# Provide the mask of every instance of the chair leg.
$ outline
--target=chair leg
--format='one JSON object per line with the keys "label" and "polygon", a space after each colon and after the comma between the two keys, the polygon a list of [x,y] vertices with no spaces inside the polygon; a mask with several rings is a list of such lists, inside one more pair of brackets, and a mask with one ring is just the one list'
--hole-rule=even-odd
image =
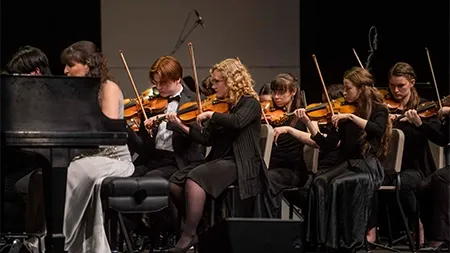
{"label": "chair leg", "polygon": [[215,221],[215,202],[214,198],[211,198],[211,202],[209,203],[211,203],[210,210],[211,210],[210,217],[210,227],[212,227],[214,225]]}
{"label": "chair leg", "polygon": [[122,214],[119,211],[118,213],[118,217],[121,229],[126,242],[127,249],[129,253],[133,252],[133,248],[131,243],[129,235],[125,226],[125,225]]}
{"label": "chair leg", "polygon": [[397,175],[396,195],[397,204],[403,221],[405,227],[407,239],[408,239],[409,245],[411,252],[415,252],[414,248],[414,244],[409,227],[408,222],[405,215],[403,208],[401,204],[400,197],[400,192],[401,182],[400,177],[401,176]]}
{"label": "chair leg", "polygon": [[392,226],[390,217],[389,206],[388,202],[386,200],[385,204],[387,221],[388,229],[388,236],[389,244],[387,244],[391,247],[393,247],[393,241],[392,230]]}
{"label": "chair leg", "polygon": [[105,214],[106,218],[106,224],[105,224],[107,228],[106,231],[108,240],[110,247],[112,250],[117,249],[117,226],[118,222],[117,218],[117,214],[114,210],[110,209],[108,209]]}
{"label": "chair leg", "polygon": [[[417,236],[416,237],[416,249],[419,250],[421,246],[420,243],[420,208],[419,201],[417,198],[416,205],[416,216],[417,214],[415,221],[416,228],[415,228]],[[417,194],[416,195],[417,197]]]}
{"label": "chair leg", "polygon": [[293,219],[294,207],[293,203],[289,202],[289,219],[291,220]]}

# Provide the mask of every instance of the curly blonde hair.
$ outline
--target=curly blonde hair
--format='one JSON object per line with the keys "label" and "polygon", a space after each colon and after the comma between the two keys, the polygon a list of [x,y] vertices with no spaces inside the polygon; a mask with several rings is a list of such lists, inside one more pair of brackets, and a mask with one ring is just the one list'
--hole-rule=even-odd
{"label": "curly blonde hair", "polygon": [[243,95],[249,95],[254,97],[259,100],[258,94],[254,89],[254,82],[248,70],[239,60],[232,58],[228,58],[216,64],[211,68],[210,72],[211,74],[215,71],[219,71],[225,79],[229,90],[228,94],[227,99],[232,105],[236,105],[237,103]]}

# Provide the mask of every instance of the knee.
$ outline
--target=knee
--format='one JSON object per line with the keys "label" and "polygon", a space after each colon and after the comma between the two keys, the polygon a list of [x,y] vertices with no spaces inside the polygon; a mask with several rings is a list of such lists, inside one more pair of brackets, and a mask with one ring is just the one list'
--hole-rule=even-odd
{"label": "knee", "polygon": [[321,176],[317,177],[313,180],[312,185],[315,186],[322,186],[326,185],[328,181],[326,177],[322,177]]}
{"label": "knee", "polygon": [[182,187],[178,185],[171,182],[169,184],[169,189],[172,194],[176,194],[182,191]]}

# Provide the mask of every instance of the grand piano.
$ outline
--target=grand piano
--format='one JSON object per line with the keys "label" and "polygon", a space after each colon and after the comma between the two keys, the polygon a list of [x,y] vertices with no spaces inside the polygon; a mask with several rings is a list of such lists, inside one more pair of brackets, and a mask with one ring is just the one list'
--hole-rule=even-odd
{"label": "grand piano", "polygon": [[73,157],[87,149],[91,151],[102,145],[122,145],[127,143],[127,132],[124,120],[111,120],[102,113],[98,101],[98,94],[100,86],[99,78],[54,76],[21,76],[1,75],[1,115],[1,149],[16,148],[31,150],[40,154],[46,158],[48,165],[43,168],[47,234],[45,238],[45,252],[60,253],[64,252],[63,220],[66,184],[67,168]]}

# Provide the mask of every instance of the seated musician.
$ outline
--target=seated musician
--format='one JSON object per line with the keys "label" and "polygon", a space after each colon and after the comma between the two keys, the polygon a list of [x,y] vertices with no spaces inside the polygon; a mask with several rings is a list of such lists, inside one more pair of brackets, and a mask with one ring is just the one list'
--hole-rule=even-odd
{"label": "seated musician", "polygon": [[[143,140],[143,145],[138,152],[139,154],[139,161],[135,161],[136,169],[134,176],[161,176],[168,179],[174,173],[180,169],[194,163],[199,164],[204,160],[204,156],[205,148],[189,139],[184,133],[175,128],[173,124],[169,122],[163,121],[160,124],[157,118],[163,116],[160,114],[156,115],[148,115],[149,117],[144,123],[140,125],[139,135]],[[177,112],[179,107],[183,104],[187,102],[195,101],[195,94],[181,83],[183,72],[182,67],[178,60],[171,56],[161,56],[152,64],[149,74],[150,82],[154,84],[160,96],[169,100],[167,108],[163,114]],[[146,129],[146,126],[151,127]]]}
{"label": "seated musician", "polygon": [[[164,121],[159,123],[158,118],[168,113],[176,113],[180,107],[185,103],[195,101],[196,96],[189,88],[182,84],[183,69],[179,61],[175,58],[171,56],[160,56],[152,65],[149,72],[149,79],[159,92],[159,98],[168,99],[168,105],[162,114],[150,114],[145,122],[143,116],[138,134],[141,139],[143,144],[136,150],[140,157],[135,161],[136,169],[133,176],[159,176],[168,179],[176,172],[185,167],[197,165],[204,161],[205,147],[191,140],[185,133],[181,131],[170,122]],[[172,232],[175,228],[176,216],[182,214],[175,207],[171,206],[172,213],[168,214],[166,209],[163,213],[154,214],[152,219],[156,222],[150,231],[148,228],[148,224],[144,224],[140,215],[127,215],[127,227],[139,234],[150,234],[154,244],[161,244],[160,238],[160,234],[166,231]],[[163,220],[168,222],[158,222]],[[154,217],[156,214],[158,218]]]}
{"label": "seated musician", "polygon": [[[429,246],[420,250],[423,251],[432,251],[439,252],[445,242],[450,242],[450,166],[448,165],[445,167],[437,170],[420,183],[418,191],[419,195],[420,217],[423,223],[425,239],[426,237],[429,242]],[[450,107],[445,106],[439,111],[442,121],[441,131],[444,136],[441,142],[437,143],[438,145],[445,146],[450,142]],[[410,118],[414,121],[418,121],[421,119],[415,115]]]}
{"label": "seated musician", "polygon": [[377,90],[373,87],[374,83],[372,76],[368,71],[359,67],[354,67],[344,73],[343,83],[345,88],[343,94],[346,101],[356,104],[356,111],[352,114],[341,113],[333,115],[331,119],[333,127],[326,136],[320,133],[309,118],[305,109],[296,109],[296,116],[308,126],[311,138],[320,149],[327,150],[334,150],[337,146],[338,158],[334,168],[316,176],[311,185],[309,195],[309,206],[307,222],[307,241],[318,246],[324,246],[329,250],[337,250],[345,252],[351,252],[364,245],[367,224],[371,209],[374,192],[378,189],[382,182],[384,174],[379,159],[386,154],[390,133],[390,125],[388,119],[388,110]]}
{"label": "seated musician", "polygon": [[[282,134],[291,131],[291,128],[300,131],[307,132],[306,127],[304,123],[300,121],[295,117],[290,117],[284,122],[280,124],[268,114],[267,118],[274,128],[274,133],[275,137],[272,149],[269,168],[268,175],[276,194],[278,194],[277,202],[277,206],[281,206],[282,194],[282,190],[290,188],[303,186],[307,181],[309,176],[303,156],[303,149],[305,144],[291,135]],[[271,93],[271,98],[273,102],[273,109],[280,109],[288,113],[302,107],[301,94],[297,78],[288,73],[281,73],[276,76],[274,80],[270,83]],[[313,141],[306,137],[305,142],[313,143]]]}
{"label": "seated musician", "polygon": [[253,88],[253,81],[246,67],[236,59],[231,58],[214,65],[210,72],[212,77],[213,88],[216,92],[217,98],[227,100],[231,106],[229,114],[207,111],[199,114],[196,119],[199,125],[206,121],[201,130],[185,124],[173,113],[168,116],[169,121],[175,123],[192,139],[212,148],[207,158],[207,163],[194,167],[190,166],[174,173],[170,179],[171,184],[170,189],[180,208],[183,206],[183,194],[187,202],[185,227],[180,239],[169,252],[187,252],[190,247],[199,241],[195,231],[202,216],[205,202],[207,196],[217,198],[230,185],[237,181],[241,199],[249,199],[264,191],[265,167],[260,148],[261,114],[261,107],[257,98],[257,94]]}
{"label": "seated musician", "polygon": [[[327,150],[319,149],[319,153],[318,174],[319,174],[335,167],[338,159],[338,147],[333,150]],[[290,127],[281,127],[276,129],[275,134],[275,138],[278,138],[279,134],[288,133],[298,140],[304,144],[311,146],[315,148],[319,148],[310,138],[310,134],[305,131],[307,130],[301,130]],[[333,100],[343,97],[343,84],[332,84],[327,86],[328,95],[332,101]],[[330,121],[325,122],[312,122],[318,125],[319,132],[326,136],[329,131],[332,131],[333,127]],[[322,93],[322,102],[326,103],[327,99],[325,93]]]}
{"label": "seated musician", "polygon": [[[34,217],[35,213],[28,207],[28,186],[30,181],[30,177],[34,176],[36,169],[40,167],[40,160],[44,161],[40,154],[15,148],[7,148],[2,155],[6,161],[3,170],[5,180],[4,195],[4,217],[2,217],[5,222],[3,228],[7,232],[37,232],[30,228],[33,227],[30,223],[31,219],[24,218],[27,216]],[[15,53],[5,67],[2,74],[21,75],[43,75],[50,76],[51,72],[48,59],[44,52],[38,48],[30,46],[23,46]],[[27,224],[22,224],[25,219]],[[35,201],[31,197],[30,202]],[[25,212],[31,214],[25,216]]]}
{"label": "seated musician", "polygon": [[259,92],[259,98],[260,102],[269,101],[270,101],[272,100],[272,96],[271,83],[264,83],[260,89]]}
{"label": "seated musician", "polygon": [[[102,204],[100,194],[100,187],[103,179],[107,177],[127,177],[133,174],[134,168],[127,145],[118,146],[102,146],[97,153],[81,155],[73,160],[68,167],[66,197],[63,232],[65,237],[65,250],[69,252],[111,252],[104,228]],[[119,86],[110,79],[105,58],[102,53],[91,41],[79,41],[66,48],[61,55],[61,61],[65,66],[64,73],[68,76],[84,76],[100,78],[102,84],[99,95],[99,103],[104,115],[111,119],[122,119],[124,110],[123,95]]]}
{"label": "seated musician", "polygon": [[[440,125],[439,119],[435,116],[421,120],[416,118],[417,112],[415,110],[421,104],[427,100],[421,98],[414,87],[416,79],[416,75],[413,69],[409,64],[402,62],[398,62],[392,66],[389,72],[389,85],[390,91],[393,97],[399,104],[398,108],[391,112],[390,117],[394,128],[400,129],[405,134],[405,139],[401,170],[400,175],[401,184],[400,191],[400,198],[405,214],[410,222],[412,228],[415,228],[414,223],[416,219],[417,215],[416,207],[417,203],[415,192],[418,185],[424,178],[428,176],[436,170],[436,168],[428,142],[429,139],[434,142],[438,142],[443,139],[439,133]],[[373,210],[373,214],[369,226],[371,229],[368,234],[368,242],[374,242],[376,237],[375,233],[377,210]],[[420,229],[419,233],[420,239],[420,244],[424,243],[422,223],[420,221]],[[385,184],[391,184],[395,178],[387,175],[385,179]],[[404,114],[408,116],[397,120],[397,115]],[[425,125],[427,130],[429,131],[425,131]]]}

